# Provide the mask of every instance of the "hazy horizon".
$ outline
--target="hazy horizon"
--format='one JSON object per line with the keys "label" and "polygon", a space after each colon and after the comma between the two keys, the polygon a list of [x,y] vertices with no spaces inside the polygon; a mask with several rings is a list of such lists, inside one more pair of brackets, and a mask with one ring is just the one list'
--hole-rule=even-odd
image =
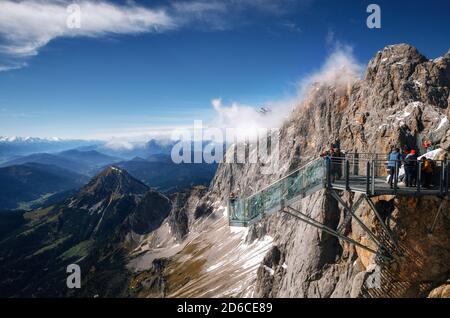
{"label": "hazy horizon", "polygon": [[[118,139],[137,142],[153,138],[167,138],[175,129],[192,127],[194,120],[201,120],[207,125],[222,128],[232,127],[253,130],[259,127],[277,128],[294,106],[300,102],[305,86],[316,80],[328,80],[345,67],[351,77],[362,76],[367,63],[377,51],[388,45],[405,42],[414,46],[428,58],[442,57],[449,49],[449,35],[446,17],[450,4],[437,1],[404,5],[403,1],[377,1],[382,8],[382,28],[369,30],[366,25],[368,1],[325,2],[320,0],[296,1],[241,1],[238,6],[232,1],[112,1],[80,1],[81,19],[80,29],[67,29],[65,19],[70,1],[32,0],[17,2],[7,0],[0,2],[0,136],[11,136],[95,140]],[[263,116],[257,111],[262,107],[273,109],[271,116]]]}

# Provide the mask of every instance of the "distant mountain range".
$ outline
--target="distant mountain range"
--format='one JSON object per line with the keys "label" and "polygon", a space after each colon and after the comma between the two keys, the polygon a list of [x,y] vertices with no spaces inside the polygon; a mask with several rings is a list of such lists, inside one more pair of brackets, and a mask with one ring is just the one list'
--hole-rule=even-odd
{"label": "distant mountain range", "polygon": [[[217,164],[175,164],[172,160],[170,154],[175,142],[151,140],[146,143],[136,145],[130,149],[110,149],[105,143],[70,140],[65,140],[57,138],[44,139],[40,138],[0,137],[0,193],[0,210],[21,209],[28,210],[55,204],[74,194],[75,190],[82,186],[93,176],[112,165],[125,170],[134,178],[144,183],[149,187],[164,193],[172,193],[196,185],[209,185],[217,168]],[[65,149],[72,146],[77,147]]]}
{"label": "distant mountain range", "polygon": [[[72,291],[66,288],[65,277],[66,264],[75,262],[84,268],[90,270],[83,275],[83,293],[92,297],[92,292],[99,288],[107,294],[109,289],[113,294],[119,292],[116,287],[123,288],[124,282],[128,281],[128,275],[123,265],[124,245],[120,244],[132,229],[143,233],[157,227],[169,213],[171,205],[167,197],[151,190],[144,184],[130,176],[127,172],[116,167],[109,167],[102,172],[71,197],[57,205],[27,213],[17,212],[0,215],[0,221],[5,221],[5,225],[0,228],[0,260],[0,297],[11,296],[61,296]],[[113,273],[114,279],[109,275]],[[146,206],[139,207],[142,203]]]}
{"label": "distant mountain range", "polygon": [[[71,195],[90,178],[112,164],[126,170],[135,178],[143,182],[148,186],[165,193],[171,193],[195,185],[208,185],[212,179],[218,164],[175,164],[172,160],[170,155],[172,144],[165,142],[161,143],[153,139],[147,143],[133,150],[115,150],[106,148],[105,145],[93,144],[56,152],[40,152],[23,155],[16,155],[0,164],[0,186],[8,189],[0,193],[0,209],[29,209],[41,207],[56,203]],[[59,139],[19,138],[2,138],[0,149],[6,145],[21,145],[25,148],[25,144],[31,147],[26,152],[36,149],[36,145],[58,144],[67,142]],[[129,157],[137,154],[143,155],[130,158]]]}
{"label": "distant mountain range", "polygon": [[5,142],[14,143],[38,143],[57,142],[61,142],[65,140],[57,137],[46,138],[30,137],[10,136],[0,136],[0,143],[7,143]]}
{"label": "distant mountain range", "polygon": [[116,147],[113,143],[109,142],[90,147],[88,148],[91,150],[96,150],[109,155],[121,157],[125,159],[129,160],[136,157],[146,158],[153,155],[158,154],[170,155],[173,145],[177,142],[169,140],[160,140],[152,139],[144,143],[138,143],[130,144],[128,148],[120,147]]}
{"label": "distant mountain range", "polygon": [[4,162],[0,167],[4,167],[14,165],[18,165],[28,163],[38,163],[58,166],[59,167],[70,170],[74,172],[86,175],[93,175],[100,168],[111,163],[122,160],[121,158],[109,156],[98,152],[94,150],[88,151],[81,151],[73,149],[57,153],[37,153],[25,156],[20,156],[8,161]]}
{"label": "distant mountain range", "polygon": [[115,165],[124,169],[130,173],[134,177],[142,181],[161,192],[170,193],[195,185],[209,185],[214,175],[217,168],[217,164],[191,164],[187,163],[175,164],[168,155],[159,154],[150,156],[148,159],[137,157],[131,160],[115,163]]}
{"label": "distant mountain range", "polygon": [[100,143],[95,141],[75,140],[66,140],[58,138],[46,138],[24,137],[0,137],[0,163],[10,160],[18,156],[24,156],[36,153],[43,153],[58,152],[82,147],[98,145]]}
{"label": "distant mountain range", "polygon": [[120,158],[106,155],[94,150],[85,151],[75,150],[69,150],[63,152],[51,154],[45,153],[40,153],[18,157],[12,160],[2,163],[0,167],[16,166],[33,163],[56,166],[74,173],[81,174],[87,176],[93,176],[107,166],[114,164],[126,170],[136,178],[144,182],[149,186],[153,187],[163,192],[172,192],[190,186],[199,184],[206,185],[211,181],[218,164],[183,164],[175,164],[169,155],[163,154],[152,154],[145,159],[140,157],[136,157],[131,160],[123,160]]}
{"label": "distant mountain range", "polygon": [[[89,151],[97,151],[103,154],[128,160],[136,157],[147,158],[152,155],[159,154],[170,155],[173,147],[177,142],[172,140],[154,139],[144,142],[126,143],[127,147],[125,147],[120,143],[117,144],[111,141],[85,140],[73,140],[63,139],[55,137],[51,138],[21,137],[8,137],[0,136],[0,163],[12,160],[19,156],[25,156],[38,153],[55,153],[64,151],[74,149],[84,152]],[[209,141],[204,141],[203,146],[209,143]]]}
{"label": "distant mountain range", "polygon": [[85,176],[69,170],[53,165],[49,165],[37,163],[27,163],[22,165],[16,165],[0,168],[0,183],[1,187],[0,196],[0,209],[6,209],[31,208],[35,205],[39,205],[39,200],[43,203],[49,198],[59,193],[78,188],[87,182],[88,178]]}

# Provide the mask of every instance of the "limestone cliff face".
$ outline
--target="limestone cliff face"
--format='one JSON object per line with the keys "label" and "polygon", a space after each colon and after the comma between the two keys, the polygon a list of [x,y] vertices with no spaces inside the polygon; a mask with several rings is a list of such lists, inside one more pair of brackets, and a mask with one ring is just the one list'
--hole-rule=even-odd
{"label": "limestone cliff face", "polygon": [[[415,147],[420,147],[423,137],[431,138],[449,152],[450,78],[450,52],[438,59],[429,60],[409,45],[401,44],[387,47],[375,55],[368,65],[365,78],[342,88],[318,84],[312,86],[304,102],[298,106],[280,132],[280,155],[281,169],[273,175],[261,175],[261,166],[254,164],[224,164],[220,166],[212,185],[210,194],[223,198],[231,191],[238,191],[244,196],[256,191],[293,169],[317,156],[332,143],[339,143],[342,149],[348,152],[360,152],[386,153],[392,145]],[[364,287],[364,278],[375,264],[373,255],[342,242],[286,215],[275,215],[252,227],[249,234],[252,240],[268,234],[274,238],[275,245],[267,255],[257,273],[256,296],[271,297],[288,297],[427,296],[430,291],[447,280],[450,267],[450,234],[449,219],[450,207],[447,201],[430,197],[419,198],[379,197],[376,203],[386,219],[387,224],[401,243],[404,255],[382,269],[382,288],[369,290]],[[343,221],[343,210],[324,190],[302,200],[298,208],[335,229]],[[380,226],[374,219],[366,205],[357,211],[373,231],[380,232]],[[368,243],[368,236],[353,222],[346,230],[348,235],[361,242]],[[426,234],[432,218],[442,203],[444,208],[433,236]],[[347,202],[357,199],[349,194],[342,194]]]}
{"label": "limestone cliff face", "polygon": [[[246,229],[230,228],[227,224],[227,199],[231,190],[244,197],[266,186],[292,170],[315,158],[332,143],[338,143],[343,151],[363,153],[386,153],[392,145],[420,147],[423,137],[430,138],[443,149],[441,155],[450,150],[450,52],[438,59],[429,60],[408,44],[388,46],[377,54],[369,63],[364,78],[353,82],[317,83],[310,87],[302,104],[297,105],[279,132],[280,146],[279,166],[270,174],[264,174],[265,164],[221,164],[209,189],[196,189],[176,196],[169,216],[159,229],[140,239],[140,243],[129,266],[136,274],[132,285],[138,296],[168,296],[321,297],[438,297],[448,295],[448,282],[450,267],[450,206],[448,201],[432,197],[415,198],[386,196],[376,198],[375,203],[386,223],[400,243],[403,254],[381,268],[381,287],[369,289],[366,283],[367,277],[377,269],[375,259],[372,254],[341,241],[286,214],[277,213]],[[333,229],[343,224],[345,212],[325,189],[299,201],[297,208]],[[357,213],[372,231],[381,234],[381,226],[367,207],[362,204]],[[367,235],[358,224],[352,222],[344,226],[345,234],[358,241],[370,245]],[[432,219],[442,204],[443,208],[433,235],[427,234]],[[354,202],[358,197],[349,193],[340,193],[346,203]]]}

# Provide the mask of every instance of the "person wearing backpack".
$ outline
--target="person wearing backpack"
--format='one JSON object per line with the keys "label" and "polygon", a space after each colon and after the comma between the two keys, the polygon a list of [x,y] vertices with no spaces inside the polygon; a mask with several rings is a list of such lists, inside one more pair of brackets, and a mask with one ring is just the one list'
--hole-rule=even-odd
{"label": "person wearing backpack", "polygon": [[427,158],[423,158],[422,170],[423,176],[423,185],[425,188],[429,188],[432,186],[433,172],[433,164],[431,160]]}

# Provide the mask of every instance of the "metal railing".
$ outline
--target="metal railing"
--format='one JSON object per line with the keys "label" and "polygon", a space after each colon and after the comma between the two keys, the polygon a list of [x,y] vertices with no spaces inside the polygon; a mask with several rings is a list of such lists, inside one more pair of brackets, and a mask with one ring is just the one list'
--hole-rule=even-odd
{"label": "metal railing", "polygon": [[306,165],[294,171],[245,199],[231,199],[229,204],[230,210],[230,224],[245,226],[259,220],[265,215],[279,211],[285,205],[301,197],[307,196],[319,189],[324,187],[326,173],[325,162],[321,157],[312,161]]}
{"label": "metal railing", "polygon": [[[424,171],[424,161],[420,160],[406,162],[403,160],[398,161],[353,157],[347,156],[338,158],[334,157],[330,158],[329,169],[327,169],[327,184],[329,187],[353,191],[364,192],[369,195],[406,193],[412,195],[419,195],[422,193],[445,196],[449,195],[449,179],[450,169],[448,160],[431,160],[432,167],[430,171]],[[377,155],[377,159],[384,155]]]}
{"label": "metal railing", "polygon": [[[418,161],[413,164],[415,171],[412,180],[414,187],[408,187],[402,184],[404,174],[401,173],[403,161],[395,161],[393,170],[398,172],[392,174],[392,182],[388,180],[389,168],[394,162],[386,159],[388,154],[347,154],[341,157],[325,157],[316,159],[246,198],[231,198],[229,204],[229,217],[230,225],[241,225],[246,226],[259,220],[264,216],[278,211],[293,202],[325,187],[332,189],[344,190],[363,193],[369,196],[386,194],[419,195],[425,194],[447,196],[449,195],[449,176],[450,172],[449,161],[433,160],[433,169],[431,173],[423,171],[422,161]],[[411,171],[408,166],[408,178]]]}

